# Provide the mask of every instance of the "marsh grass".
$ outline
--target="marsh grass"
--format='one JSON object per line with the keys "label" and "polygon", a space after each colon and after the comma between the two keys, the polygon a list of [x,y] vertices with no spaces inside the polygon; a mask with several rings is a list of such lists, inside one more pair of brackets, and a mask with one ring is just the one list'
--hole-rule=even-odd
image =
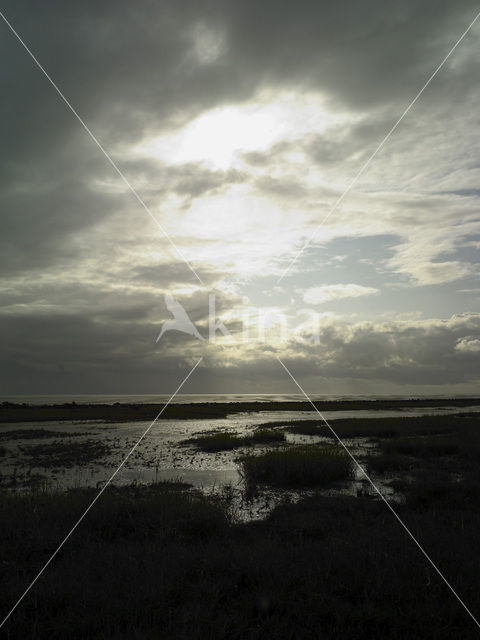
{"label": "marsh grass", "polygon": [[377,473],[389,473],[393,471],[420,470],[422,466],[430,474],[435,475],[439,460],[442,460],[442,467],[460,473],[476,466],[480,458],[480,429],[478,424],[477,428],[470,427],[458,430],[451,434],[422,436],[396,437],[382,440],[377,444],[381,452],[377,455],[370,455],[368,462],[368,467]]}
{"label": "marsh grass", "polygon": [[[459,430],[463,431],[477,427],[480,423],[480,417],[472,417],[460,418],[453,416],[435,416],[407,417],[379,418],[329,419],[332,428],[340,438],[368,437],[375,437],[382,438],[412,435],[430,435],[455,432]],[[332,433],[325,423],[320,419],[313,420],[275,421],[263,423],[257,428],[273,428],[282,427],[287,431],[309,435],[323,435],[333,437]]]}
{"label": "marsh grass", "polygon": [[477,463],[480,461],[480,420],[477,419],[477,423],[473,426],[471,426],[462,430],[458,433],[458,444],[460,456],[466,461]]}
{"label": "marsh grass", "polygon": [[410,482],[402,490],[406,498],[406,503],[408,507],[417,511],[431,511],[455,513],[457,518],[459,513],[463,513],[468,519],[472,513],[480,513],[480,479],[478,469],[472,472],[465,473],[461,476],[449,473],[442,469],[420,469],[414,475]]}
{"label": "marsh grass", "polygon": [[225,450],[231,450],[237,447],[241,446],[240,441],[240,437],[234,434],[223,432],[215,432],[217,433],[212,433],[187,439],[180,442],[181,445],[192,445],[204,452],[213,452]]}
{"label": "marsh grass", "polygon": [[49,438],[53,437],[58,438],[92,435],[86,432],[62,432],[47,430],[40,428],[36,428],[32,429],[19,429],[0,432],[0,440],[4,440],[7,441],[21,439],[33,439]]}
{"label": "marsh grass", "polygon": [[247,484],[265,483],[281,487],[310,487],[326,486],[352,478],[352,465],[351,461],[344,452],[333,446],[297,446],[275,451],[269,451],[259,455],[251,455],[245,456],[240,459],[243,474]]}
{"label": "marsh grass", "polygon": [[221,451],[260,444],[270,444],[281,443],[285,441],[285,437],[283,433],[270,429],[261,429],[242,436],[225,432],[220,432],[211,433],[199,436],[182,441],[181,444],[186,445],[195,445],[200,451],[209,452]]}
{"label": "marsh grass", "polygon": [[[276,508],[265,521],[235,524],[232,488],[208,497],[180,483],[159,483],[147,486],[108,487],[5,626],[5,636],[11,640],[64,640],[128,640],[229,638],[236,640],[340,638],[344,640],[471,639],[478,637],[477,628],[381,501],[366,497],[327,497],[318,495]],[[463,429],[465,419],[450,419],[450,426],[438,439],[454,437],[459,453],[434,456],[371,451],[369,461],[382,459],[386,470],[405,463],[403,480],[396,481],[406,499],[396,510],[476,616],[480,610],[478,535],[480,525],[479,429]],[[0,490],[0,614],[6,614],[98,492],[87,488],[53,493],[39,489],[15,494]],[[264,482],[284,487],[323,487],[350,477],[351,468],[332,454],[343,452],[334,446],[288,447],[244,459]],[[51,446],[43,444],[39,454],[52,455]],[[419,426],[407,435],[420,436]],[[406,432],[397,432],[404,441]]]}
{"label": "marsh grass", "polygon": [[398,436],[417,435],[425,435],[445,433],[451,432],[460,426],[456,418],[449,416],[422,416],[420,417],[406,417],[363,419],[337,420],[332,423],[332,427],[340,437],[367,437],[390,438]]}
{"label": "marsh grass", "polygon": [[18,447],[21,453],[29,459],[30,466],[47,468],[56,467],[69,467],[86,464],[104,458],[112,451],[112,447],[104,442],[92,440],[85,440],[80,442],[53,442],[48,444],[28,445]]}
{"label": "marsh grass", "polygon": [[330,435],[331,433],[321,419],[304,420],[295,420],[291,421],[285,420],[277,420],[258,424],[255,430],[262,430],[266,429],[270,430],[274,429],[304,435]]}
{"label": "marsh grass", "polygon": [[27,489],[28,490],[37,489],[50,490],[56,485],[53,481],[43,474],[37,473],[33,473],[29,468],[26,472],[14,470],[13,474],[2,476],[0,473],[0,490],[3,489],[14,490],[14,491]]}
{"label": "marsh grass", "polygon": [[262,444],[281,443],[285,441],[285,436],[280,432],[276,431],[272,429],[258,429],[250,435],[246,436],[247,441],[249,441],[253,444]]}
{"label": "marsh grass", "polygon": [[[414,475],[411,481],[402,489],[406,497],[406,503],[412,508],[421,510],[430,509],[434,506],[455,506],[455,500],[461,492],[461,487],[464,483],[460,483],[452,479],[451,475],[441,470],[419,470]],[[454,500],[452,504],[452,497]]]}
{"label": "marsh grass", "polygon": [[385,474],[389,474],[393,472],[408,471],[412,468],[413,463],[411,458],[397,453],[382,453],[375,455],[371,455],[368,457],[367,466],[369,470],[381,475]]}
{"label": "marsh grass", "polygon": [[[33,405],[4,402],[0,404],[0,422],[9,423],[30,421],[73,420],[94,420],[110,422],[137,421],[152,420],[165,405],[159,404],[139,404],[125,403],[105,404],[77,404],[73,402],[60,405]],[[311,411],[311,404],[306,401],[269,401],[265,402],[249,401],[245,402],[201,402],[189,404],[170,404],[159,419],[185,419],[224,418],[234,413],[254,411]],[[412,399],[390,400],[375,400],[314,401],[315,406],[321,411],[352,410],[381,410],[390,409],[439,407],[439,399]],[[442,400],[443,406],[468,407],[480,404],[480,398],[453,398]]]}
{"label": "marsh grass", "polygon": [[319,421],[314,421],[307,420],[303,421],[299,421],[294,424],[293,423],[285,427],[284,430],[288,432],[300,435],[318,435],[331,436],[331,433],[327,426],[323,423],[319,423]]}
{"label": "marsh grass", "polygon": [[432,436],[428,437],[422,437],[396,438],[381,442],[380,446],[383,451],[388,454],[398,454],[417,457],[434,457],[457,454],[460,449],[458,438],[450,436]]}
{"label": "marsh grass", "polygon": [[[51,640],[100,638],[107,640],[170,638],[177,640],[240,639],[340,638],[344,640],[471,639],[478,637],[478,629],[381,502],[365,498],[314,496],[276,509],[265,521],[233,526],[220,502],[177,486],[160,484],[150,487],[108,488],[15,612],[3,630],[8,640]],[[88,489],[60,494],[35,491],[25,495],[0,494],[0,520],[2,524],[0,591],[0,613],[6,614],[95,494]],[[399,512],[474,613],[480,609],[477,554],[480,511],[464,507],[462,501],[437,497],[434,506],[399,505]]]}

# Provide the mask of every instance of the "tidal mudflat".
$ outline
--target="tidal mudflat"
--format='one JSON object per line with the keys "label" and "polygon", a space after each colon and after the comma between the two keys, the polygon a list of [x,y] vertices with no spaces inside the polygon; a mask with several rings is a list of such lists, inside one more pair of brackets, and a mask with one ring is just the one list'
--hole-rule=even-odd
{"label": "tidal mudflat", "polygon": [[[265,410],[266,403],[254,403],[256,411],[243,411],[245,403],[228,403],[233,411],[223,418],[224,406],[219,411],[222,417],[206,418],[204,403],[182,406],[189,416],[197,412],[196,417],[158,420],[114,480],[116,484],[145,483],[167,480],[184,481],[198,488],[209,490],[229,484],[237,498],[245,518],[261,517],[279,501],[273,488],[278,483],[256,483],[256,492],[252,491],[252,483],[246,472],[248,457],[266,455],[272,450],[288,450],[293,447],[338,446],[329,429],[313,410],[292,411],[289,403],[277,403],[274,410]],[[63,490],[71,488],[102,486],[152,421],[102,420],[89,418],[84,420],[64,420],[16,422],[0,422],[1,487],[11,490],[20,490],[32,487]],[[404,468],[415,464],[415,450],[408,454],[389,450],[383,439],[412,438],[412,449],[424,447],[428,436],[453,438],[458,431],[476,424],[480,406],[462,401],[461,406],[449,405],[432,407],[424,399],[420,408],[412,401],[401,407],[377,409],[345,410],[345,403],[329,404],[331,410],[323,413],[339,437],[366,468],[383,473],[376,479],[386,494],[396,494],[388,482],[389,476]],[[361,471],[353,465],[351,473],[332,487],[322,487],[326,493],[346,493],[353,495],[369,490]],[[248,483],[250,497],[255,493],[257,501],[246,506],[242,499]],[[8,404],[7,413],[0,413],[0,419],[7,419],[19,407]],[[299,489],[298,485],[289,495],[295,500]],[[283,486],[287,493],[293,487]],[[308,483],[301,489],[309,491]],[[420,457],[424,465],[427,456]]]}
{"label": "tidal mudflat", "polygon": [[[314,412],[276,411],[234,412],[226,417],[164,420],[155,425],[119,475],[103,495],[9,623],[9,638],[196,638],[215,637],[244,638],[429,638],[476,637],[477,629],[452,593],[386,507],[372,486]],[[480,611],[478,534],[480,522],[480,414],[476,405],[457,407],[411,407],[350,413],[342,409],[326,415],[331,425],[472,611]],[[0,430],[0,461],[1,467],[0,518],[2,529],[0,593],[4,615],[150,422],[85,420],[2,423]]]}

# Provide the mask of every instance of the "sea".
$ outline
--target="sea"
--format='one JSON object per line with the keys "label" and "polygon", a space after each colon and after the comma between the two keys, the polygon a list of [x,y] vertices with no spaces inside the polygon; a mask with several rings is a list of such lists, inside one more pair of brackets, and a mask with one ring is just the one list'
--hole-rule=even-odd
{"label": "sea", "polygon": [[[32,405],[61,404],[72,402],[79,404],[111,404],[118,403],[145,404],[163,404],[171,398],[171,394],[52,394],[48,395],[0,395],[0,402],[24,403]],[[172,404],[211,403],[266,402],[304,401],[305,397],[301,394],[176,394]],[[448,395],[417,394],[403,395],[330,395],[309,393],[310,400],[317,401],[380,400],[399,400],[411,398],[431,398],[441,400],[453,397]],[[462,396],[455,393],[454,398],[472,397],[468,395]]]}

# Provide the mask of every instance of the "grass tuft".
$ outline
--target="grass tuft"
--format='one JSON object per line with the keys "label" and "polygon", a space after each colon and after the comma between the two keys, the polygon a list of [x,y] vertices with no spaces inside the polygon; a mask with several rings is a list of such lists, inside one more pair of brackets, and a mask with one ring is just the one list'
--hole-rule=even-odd
{"label": "grass tuft", "polygon": [[285,435],[281,432],[270,429],[261,429],[247,435],[241,436],[225,432],[216,432],[184,440],[181,444],[188,445],[194,445],[200,450],[206,452],[211,452],[229,450],[241,447],[250,446],[257,444],[266,444],[281,443],[285,441]]}
{"label": "grass tuft", "polygon": [[242,468],[246,482],[250,484],[265,483],[281,487],[311,487],[326,486],[340,481],[349,479],[352,475],[352,465],[350,460],[344,452],[332,446],[303,446],[293,447],[277,451],[269,451],[263,454],[244,456],[241,460]]}
{"label": "grass tuft", "polygon": [[286,426],[284,430],[288,432],[300,435],[319,435],[330,436],[331,432],[325,424],[318,421],[303,420],[305,421],[299,421]]}

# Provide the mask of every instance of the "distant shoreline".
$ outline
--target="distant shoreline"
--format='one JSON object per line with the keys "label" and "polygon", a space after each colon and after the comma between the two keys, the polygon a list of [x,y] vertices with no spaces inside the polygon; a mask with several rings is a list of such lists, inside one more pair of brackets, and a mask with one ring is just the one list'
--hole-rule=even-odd
{"label": "distant shoreline", "polygon": [[[144,404],[140,403],[88,404],[74,403],[35,405],[4,402],[0,404],[0,423],[59,421],[70,421],[95,420],[111,422],[138,421],[152,420],[164,408],[164,403]],[[306,401],[243,401],[239,402],[198,402],[187,404],[170,404],[158,419],[205,419],[222,418],[231,414],[248,412],[287,411],[312,411],[312,405]],[[408,408],[468,407],[480,405],[480,398],[446,398],[351,400],[314,401],[315,407],[320,411],[382,410]]]}

